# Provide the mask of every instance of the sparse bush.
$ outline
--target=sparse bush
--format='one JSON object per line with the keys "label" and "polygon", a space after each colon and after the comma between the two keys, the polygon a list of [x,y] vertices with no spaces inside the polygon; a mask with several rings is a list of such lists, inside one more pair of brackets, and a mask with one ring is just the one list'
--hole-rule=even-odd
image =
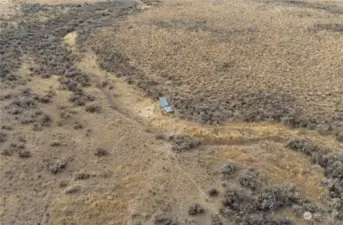
{"label": "sparse bush", "polygon": [[338,23],[334,23],[332,24],[317,24],[315,27],[315,29],[322,30],[326,30],[330,31],[335,32],[343,33],[343,25]]}
{"label": "sparse bush", "polygon": [[49,172],[53,173],[51,174],[56,174],[61,172],[66,168],[67,164],[67,160],[63,159],[57,159],[57,160],[49,164],[48,167]]}
{"label": "sparse bush", "polygon": [[160,2],[160,0],[143,0],[141,1],[148,5],[154,5]]}
{"label": "sparse bush", "polygon": [[218,196],[219,193],[217,189],[213,188],[212,187],[209,191],[208,189],[208,195],[212,197]]}
{"label": "sparse bush", "polygon": [[18,143],[11,143],[11,145],[10,146],[14,149],[16,150],[25,149],[25,144],[24,143],[19,141]]}
{"label": "sparse bush", "polygon": [[177,219],[173,218],[172,216],[165,213],[161,213],[157,214],[154,218],[154,224],[157,225],[179,225],[179,221],[178,223]]}
{"label": "sparse bush", "polygon": [[2,128],[4,130],[12,130],[12,126],[10,125],[2,125],[1,129]]}
{"label": "sparse bush", "polygon": [[204,209],[200,204],[196,203],[194,204],[193,204],[189,207],[188,214],[191,216],[195,216],[199,214],[203,214],[205,211]]}
{"label": "sparse bush", "polygon": [[155,135],[155,138],[158,140],[166,140],[167,138],[167,136],[166,135],[162,133],[159,133]]}
{"label": "sparse bush", "polygon": [[342,132],[338,134],[337,135],[337,139],[338,141],[343,143],[343,132]]}
{"label": "sparse bush", "polygon": [[219,72],[229,72],[232,67],[234,67],[234,63],[232,62],[225,62],[216,66],[216,70]]}
{"label": "sparse bush", "polygon": [[332,128],[333,129],[331,125],[329,124],[318,124],[316,128],[319,134],[323,135],[327,135],[331,133],[329,132],[332,132]]}
{"label": "sparse bush", "polygon": [[107,156],[109,154],[108,151],[103,148],[97,148],[95,151],[94,155],[100,157]]}
{"label": "sparse bush", "polygon": [[325,173],[328,177],[336,179],[343,180],[343,160],[340,160],[338,159],[332,162],[333,163],[328,163],[328,164],[325,169]]}
{"label": "sparse bush", "polygon": [[83,172],[78,172],[75,176],[75,180],[85,180],[90,178],[90,174]]}
{"label": "sparse bush", "polygon": [[69,101],[73,102],[75,106],[76,105],[79,106],[83,106],[87,103],[85,102],[90,102],[95,100],[95,97],[91,95],[86,94],[82,91],[77,91],[79,92],[74,92],[70,98],[69,97]]}
{"label": "sparse bush", "polygon": [[316,146],[311,142],[306,140],[300,139],[291,139],[287,142],[286,146],[287,148],[291,148],[291,149],[299,151],[306,154],[306,155],[310,155],[317,150]]}
{"label": "sparse bush", "polygon": [[51,122],[51,118],[46,114],[42,111],[38,109],[39,104],[41,96],[33,93],[31,89],[24,89],[18,94],[14,95],[13,100],[5,107],[6,111],[22,124],[25,125],[32,124],[34,130],[41,130],[45,127],[50,126]]}
{"label": "sparse bush", "polygon": [[11,141],[14,141],[10,144],[10,148],[6,150],[10,155],[13,155],[13,153],[17,153],[20,158],[27,158],[31,157],[31,155],[30,151],[26,150],[25,149],[25,145],[26,141],[25,138],[21,137],[19,137],[15,139]]}
{"label": "sparse bush", "polygon": [[7,134],[3,132],[0,132],[0,143],[2,143],[6,141],[7,139]]}
{"label": "sparse bush", "polygon": [[84,126],[79,122],[75,121],[77,122],[74,122],[74,124],[73,128],[76,130],[83,129]]}
{"label": "sparse bush", "polygon": [[6,149],[2,149],[0,153],[2,156],[12,156],[13,154],[13,150],[8,148],[4,148]]}
{"label": "sparse bush", "polygon": [[51,125],[52,121],[50,116],[46,114],[42,114],[39,119],[39,125],[40,125],[44,127],[49,127]]}
{"label": "sparse bush", "polygon": [[60,180],[59,187],[67,187],[69,182],[66,180],[62,180],[61,182]]}
{"label": "sparse bush", "polygon": [[91,129],[87,129],[86,132],[85,136],[88,137],[91,135],[92,131]]}
{"label": "sparse bush", "polygon": [[294,205],[293,204],[292,209],[293,214],[297,216],[298,217],[302,216],[305,211],[303,207],[299,205]]}
{"label": "sparse bush", "polygon": [[243,224],[246,225],[284,225],[292,225],[296,224],[294,222],[290,220],[285,218],[281,219],[277,219],[271,218],[267,216],[263,215],[253,215],[255,214],[245,217]]}
{"label": "sparse bush", "polygon": [[108,81],[104,81],[101,83],[101,87],[105,87],[108,86],[109,82],[108,84]]}
{"label": "sparse bush", "polygon": [[172,150],[177,152],[181,152],[187,150],[198,147],[201,143],[200,141],[191,137],[186,135],[178,134],[179,135],[174,135],[169,137],[169,139],[172,143]]}
{"label": "sparse bush", "polygon": [[102,109],[100,105],[97,104],[94,104],[86,106],[85,110],[88,112],[93,113],[100,113]]}
{"label": "sparse bush", "polygon": [[18,156],[21,158],[27,158],[31,157],[31,155],[30,151],[26,150],[21,150],[19,151],[18,152]]}
{"label": "sparse bush", "polygon": [[258,190],[262,187],[262,183],[260,179],[259,179],[260,177],[258,172],[254,170],[245,170],[238,178],[238,180],[241,186],[245,188],[250,189],[254,191]]}
{"label": "sparse bush", "polygon": [[230,178],[238,169],[236,165],[232,163],[229,163],[227,164],[221,168],[221,172],[224,176],[224,178]]}
{"label": "sparse bush", "polygon": [[212,225],[223,225],[224,224],[219,215],[216,215],[212,216]]}
{"label": "sparse bush", "polygon": [[39,101],[42,103],[46,103],[44,104],[49,103],[51,102],[52,95],[49,94],[39,97]]}
{"label": "sparse bush", "polygon": [[29,109],[33,109],[37,107],[37,106],[36,102],[32,99],[28,98],[22,98],[20,99],[18,98],[14,100],[10,103],[10,106],[25,110]]}
{"label": "sparse bush", "polygon": [[70,186],[65,189],[64,192],[66,195],[75,194],[80,192],[81,191],[81,187],[77,185],[73,185],[75,186]]}
{"label": "sparse bush", "polygon": [[288,192],[288,189],[283,187],[284,188],[277,186],[271,186],[264,188],[264,189],[257,198],[256,200],[256,204],[259,210],[266,211],[272,211],[276,210],[280,208],[292,206],[293,204],[298,202],[296,198],[294,200],[294,197],[293,192],[296,193],[295,191],[291,192]]}
{"label": "sparse bush", "polygon": [[62,145],[60,141],[56,140],[54,141],[49,145],[52,147],[58,147]]}

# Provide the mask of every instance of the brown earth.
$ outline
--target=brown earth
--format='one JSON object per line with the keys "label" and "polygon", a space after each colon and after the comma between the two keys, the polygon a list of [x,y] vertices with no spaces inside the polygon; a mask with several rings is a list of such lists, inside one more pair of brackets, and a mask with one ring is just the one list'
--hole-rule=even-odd
{"label": "brown earth", "polygon": [[[174,224],[175,220],[180,224],[235,224],[236,209],[232,209],[233,217],[225,213],[230,207],[223,206],[232,185],[237,188],[246,168],[256,169],[261,175],[248,178],[248,182],[262,184],[258,190],[240,187],[248,199],[259,196],[270,185],[295,185],[301,199],[306,199],[324,211],[305,208],[318,217],[306,222],[301,215],[297,217],[292,213],[292,204],[271,210],[272,218],[287,217],[299,224],[343,224],[331,214],[340,208],[331,208],[332,197],[323,182],[328,176],[327,169],[314,164],[308,155],[289,149],[285,145],[290,138],[306,139],[317,145],[327,147],[335,153],[342,153],[343,145],[337,139],[342,123],[342,67],[343,33],[339,30],[343,20],[343,4],[333,1],[315,1],[312,5],[254,1],[193,1],[139,1],[127,12],[125,3],[118,17],[108,17],[98,25],[90,20],[92,30],[86,30],[87,26],[70,30],[55,42],[46,42],[41,55],[29,48],[12,57],[19,65],[4,59],[11,71],[2,76],[0,110],[1,108],[0,159],[1,179],[0,224]],[[12,2],[17,14],[23,19],[36,21],[43,34],[59,37],[60,33],[48,33],[62,27],[61,23],[48,23],[52,28],[43,28],[46,21],[54,21],[62,13],[68,13],[69,8],[51,8],[29,11],[28,15],[21,14],[17,2]],[[290,116],[290,111],[295,110],[297,115],[312,121],[316,130],[310,130],[308,126],[292,129],[269,115],[274,115],[274,109],[282,109],[281,117]],[[173,151],[168,136],[178,134],[185,135],[202,141],[200,146],[180,152]],[[173,115],[162,113],[156,100],[159,92],[168,96],[176,111]],[[240,168],[239,173],[227,179],[222,166],[233,164]],[[250,214],[256,216],[253,211],[240,216],[248,219],[243,224],[267,224],[267,220],[251,222]],[[73,68],[64,73],[54,67],[53,61]],[[199,216],[194,208],[190,215],[190,205],[198,204],[205,210]],[[201,109],[211,115],[209,124],[202,116]],[[67,62],[61,60],[63,54],[76,55]],[[213,198],[207,192],[214,188],[220,193]],[[57,2],[66,4],[83,2],[67,0]],[[107,11],[94,3],[100,14]],[[2,11],[8,16],[9,9],[2,7]],[[10,16],[5,21],[19,22]],[[54,59],[45,60],[50,56],[59,53]],[[85,15],[74,14],[80,18],[89,18]],[[9,46],[18,40],[9,39]],[[317,8],[321,6],[334,5],[327,8]],[[265,118],[257,120],[255,114]],[[33,1],[46,4],[50,1]],[[273,224],[286,224],[279,221]]]}

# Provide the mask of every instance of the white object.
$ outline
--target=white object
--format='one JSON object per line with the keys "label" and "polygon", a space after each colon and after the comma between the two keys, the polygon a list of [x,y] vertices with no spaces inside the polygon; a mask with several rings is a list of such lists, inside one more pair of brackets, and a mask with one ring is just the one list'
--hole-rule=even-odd
{"label": "white object", "polygon": [[312,214],[310,212],[306,211],[303,215],[303,218],[308,221],[309,220],[313,219],[312,218]]}

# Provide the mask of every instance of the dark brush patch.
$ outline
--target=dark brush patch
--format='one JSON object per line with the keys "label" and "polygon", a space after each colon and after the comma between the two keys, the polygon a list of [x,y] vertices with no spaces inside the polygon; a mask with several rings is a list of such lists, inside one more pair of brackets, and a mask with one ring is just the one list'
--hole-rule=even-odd
{"label": "dark brush patch", "polygon": [[15,120],[19,123],[25,125],[31,124],[34,131],[41,130],[45,127],[49,127],[52,122],[51,117],[43,111],[39,109],[39,104],[46,104],[52,101],[53,94],[51,93],[41,96],[37,94],[33,93],[31,89],[25,88],[27,89],[20,90],[19,92],[13,93],[11,95],[10,101],[5,105],[4,110]]}
{"label": "dark brush patch", "polygon": [[172,144],[172,150],[178,152],[186,151],[197,147],[202,143],[199,140],[186,135],[178,134],[177,135],[173,135],[169,137],[169,140]]}
{"label": "dark brush patch", "polygon": [[61,187],[67,187],[69,183],[67,180],[62,180],[61,182],[60,180],[59,187],[63,188]]}
{"label": "dark brush patch", "polygon": [[343,14],[343,9],[335,5],[326,4],[322,3],[308,1],[298,0],[255,0],[253,1],[261,2],[266,4],[275,3],[279,3],[279,4],[295,6],[308,9],[318,10],[327,12],[333,14]]}
{"label": "dark brush patch", "polygon": [[317,146],[315,145],[310,141],[302,139],[300,139],[294,138],[296,139],[291,139],[287,142],[286,147],[292,149],[299,151],[307,155],[312,155],[312,153],[317,151]]}
{"label": "dark brush patch", "polygon": [[[62,89],[66,89],[76,93],[71,97],[71,101],[78,105],[84,105],[86,101],[90,101],[94,98],[89,98],[79,90],[83,88],[91,85],[88,75],[78,69],[74,65],[78,58],[69,49],[60,44],[66,34],[75,31],[79,33],[77,40],[78,45],[82,45],[89,35],[91,28],[97,28],[111,24],[115,24],[120,18],[135,10],[137,4],[133,1],[118,1],[102,2],[91,4],[46,5],[21,3],[21,10],[22,16],[10,18],[16,22],[17,26],[6,24],[2,25],[2,31],[0,34],[0,54],[4,56],[0,62],[0,77],[3,82],[9,86],[18,85],[21,79],[16,72],[21,65],[21,59],[23,55],[29,55],[37,66],[30,68],[28,75],[48,78],[52,75],[59,75]],[[120,54],[113,54],[109,60],[115,60],[114,63],[118,63],[120,69],[121,68],[119,60]],[[50,103],[49,97],[45,96],[40,99],[42,103]],[[46,20],[39,20],[39,18],[49,15]]]}
{"label": "dark brush patch", "polygon": [[75,130],[79,130],[84,128],[84,125],[77,121],[74,121],[73,127]]}
{"label": "dark brush patch", "polygon": [[328,212],[322,209],[310,201],[306,199],[301,198],[298,191],[292,186],[282,186],[273,184],[271,181],[261,176],[258,171],[251,169],[236,169],[235,174],[237,175],[228,177],[224,172],[223,174],[223,178],[225,182],[225,190],[220,211],[220,215],[227,220],[235,223],[236,224],[264,224],[273,224],[280,225],[293,224],[295,223],[287,218],[277,217],[273,216],[273,213],[282,209],[291,208],[296,205],[302,207],[312,213],[318,212],[324,215],[328,215]]}
{"label": "dark brush patch", "polygon": [[232,163],[229,163],[225,165],[221,168],[221,173],[222,173],[225,179],[227,179],[231,177],[236,173],[239,169],[236,165]]}
{"label": "dark brush patch", "polygon": [[170,215],[166,213],[160,213],[156,215],[155,214],[154,220],[154,224],[157,225],[178,225],[179,223],[177,219]]}
{"label": "dark brush patch", "polygon": [[212,217],[212,225],[223,225],[224,224],[222,220],[219,215],[215,215],[213,216]]}
{"label": "dark brush patch", "polygon": [[234,67],[235,63],[234,65],[234,62],[226,62],[216,65],[216,71],[221,72],[230,72],[231,68]]}
{"label": "dark brush patch", "polygon": [[102,112],[102,108],[101,105],[97,104],[90,104],[92,105],[87,105],[85,108],[86,111],[90,113],[100,113]]}
{"label": "dark brush patch", "polygon": [[105,46],[96,46],[92,49],[99,57],[99,64],[101,68],[107,71],[115,73],[117,77],[121,77],[126,76],[133,75],[137,72],[135,68],[134,67],[130,65],[130,61],[129,58],[112,48],[107,45],[103,45]]}
{"label": "dark brush patch", "polygon": [[143,3],[149,5],[150,6],[151,5],[155,5],[161,2],[160,0],[142,0]]}
{"label": "dark brush patch", "polygon": [[21,158],[27,158],[31,157],[31,152],[27,150],[22,150],[18,151],[18,156]]}
{"label": "dark brush patch", "polygon": [[6,124],[5,124],[1,126],[1,129],[11,131],[13,129],[12,125]]}
{"label": "dark brush patch", "polygon": [[5,156],[12,156],[13,155],[13,151],[12,150],[8,148],[5,148],[0,151],[0,155]]}
{"label": "dark brush patch", "polygon": [[16,154],[21,158],[27,158],[31,157],[31,153],[30,151],[26,149],[26,139],[23,137],[19,136],[14,136],[11,141],[10,145],[1,152],[2,155],[11,156],[15,154]]}
{"label": "dark brush patch", "polygon": [[[224,94],[215,99],[209,98],[205,92],[199,94],[191,98],[180,96],[176,96],[172,95],[171,100],[172,104],[180,113],[182,117],[206,124],[218,124],[233,118],[238,115],[244,120],[250,122],[255,122],[268,120],[281,121],[282,118],[287,116],[292,117],[298,117],[300,109],[295,104],[294,98],[281,92],[264,92],[249,93],[243,93],[240,95],[234,96],[229,93]],[[291,121],[292,125],[301,125],[301,121]]]}
{"label": "dark brush patch", "polygon": [[78,106],[84,106],[87,102],[91,102],[95,100],[95,97],[91,95],[87,94],[81,89],[80,90],[74,91],[70,97],[69,100],[71,102],[75,105]]}
{"label": "dark brush patch", "polygon": [[262,180],[258,179],[260,178],[259,173],[258,171],[250,169],[243,172],[238,178],[239,184],[246,189],[251,189],[249,190],[255,191],[261,189],[263,183]]}
{"label": "dark brush patch", "polygon": [[66,188],[65,187],[64,193],[67,195],[77,194],[77,193],[81,192],[81,187],[77,185],[72,185],[74,186],[70,186]]}
{"label": "dark brush patch", "polygon": [[311,157],[313,162],[321,166],[325,170],[324,175],[333,182],[328,185],[329,191],[329,196],[331,200],[330,210],[336,219],[343,220],[343,197],[341,193],[343,193],[343,154],[336,150],[330,148],[317,145],[313,144],[311,141],[300,139],[291,139],[285,146],[290,149],[301,152]]}
{"label": "dark brush patch", "polygon": [[188,210],[188,214],[191,216],[194,216],[199,215],[205,213],[205,209],[199,204],[197,203],[195,203],[191,205]]}
{"label": "dark brush patch", "polygon": [[210,197],[214,197],[218,196],[219,193],[217,189],[213,188],[209,189],[211,190],[207,190],[209,191],[207,192]]}
{"label": "dark brush patch", "polygon": [[337,134],[337,139],[338,141],[343,143],[343,132],[341,132]]}
{"label": "dark brush patch", "polygon": [[326,30],[332,32],[334,32],[343,33],[343,24],[339,24],[335,23],[337,24],[319,24],[315,25],[314,29],[317,30]]}
{"label": "dark brush patch", "polygon": [[6,141],[7,139],[7,133],[3,132],[0,132],[0,143],[2,143]]}
{"label": "dark brush patch", "polygon": [[107,156],[109,154],[107,150],[103,148],[99,147],[101,148],[97,148],[94,153],[95,156],[100,157]]}
{"label": "dark brush patch", "polygon": [[129,84],[134,85],[145,91],[147,95],[152,98],[157,99],[162,96],[164,92],[164,88],[156,81],[148,78],[144,76],[144,72],[131,65],[130,59],[125,55],[118,50],[116,46],[106,40],[104,43],[98,44],[93,44],[92,49],[97,55],[97,60],[101,68],[106,71],[114,73],[118,78],[122,78]]}
{"label": "dark brush patch", "polygon": [[88,173],[84,172],[78,172],[77,174],[76,172],[75,179],[76,180],[86,180],[90,178],[92,176]]}

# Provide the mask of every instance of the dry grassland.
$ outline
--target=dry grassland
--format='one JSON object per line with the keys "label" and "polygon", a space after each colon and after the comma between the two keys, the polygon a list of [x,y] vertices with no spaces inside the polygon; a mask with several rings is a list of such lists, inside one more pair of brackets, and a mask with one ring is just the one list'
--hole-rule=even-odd
{"label": "dry grassland", "polygon": [[[34,0],[0,5],[2,14],[0,40],[0,97],[0,172],[0,224],[126,225],[227,224],[231,225],[342,224],[343,216],[343,144],[343,104],[343,4],[339,1],[241,1],[169,0],[157,2],[152,0],[100,2]],[[161,112],[157,97],[166,95],[175,109],[174,115]],[[303,219],[305,210],[313,214],[310,222]]]}

